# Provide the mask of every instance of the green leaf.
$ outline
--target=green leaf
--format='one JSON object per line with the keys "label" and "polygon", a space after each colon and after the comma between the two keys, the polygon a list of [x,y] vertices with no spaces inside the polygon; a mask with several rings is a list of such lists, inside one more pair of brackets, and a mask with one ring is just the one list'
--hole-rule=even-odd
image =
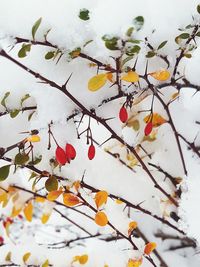
{"label": "green leaf", "polygon": [[10,167],[12,165],[7,165],[0,168],[0,181],[4,181],[8,176],[9,175]]}
{"label": "green leaf", "polygon": [[143,27],[144,23],[144,17],[142,16],[136,16],[138,17],[134,18],[133,23],[134,24],[137,31],[138,31]]}
{"label": "green leaf", "polygon": [[164,41],[158,46],[157,50],[158,50],[162,48],[166,45],[168,41]]}
{"label": "green leaf", "polygon": [[200,15],[200,5],[197,5],[197,11]]}
{"label": "green leaf", "polygon": [[146,56],[147,58],[151,58],[155,56],[157,54],[153,51],[149,51]]}
{"label": "green leaf", "polygon": [[30,113],[28,117],[28,121],[30,121],[32,117],[35,112],[36,111],[34,111]]}
{"label": "green leaf", "polygon": [[32,35],[34,41],[35,39],[35,35],[41,23],[42,19],[43,18],[39,18],[34,24],[32,28]]}
{"label": "green leaf", "polygon": [[54,51],[50,51],[46,53],[45,58],[47,60],[49,60],[53,58],[55,54],[55,52]]}
{"label": "green leaf", "polygon": [[19,165],[23,165],[27,162],[29,161],[29,156],[27,154],[23,153],[21,153],[23,154],[19,153],[15,156],[14,163],[14,164]]}
{"label": "green leaf", "polygon": [[191,36],[190,35],[189,33],[183,33],[178,36],[178,37],[182,39],[187,39]]}
{"label": "green leaf", "polygon": [[196,33],[196,36],[200,37],[200,31]]}
{"label": "green leaf", "polygon": [[6,92],[2,100],[1,101],[1,105],[5,107],[6,109],[6,100],[7,98],[10,94],[10,92]]}
{"label": "green leaf", "polygon": [[118,37],[109,37],[106,35],[105,34],[102,38],[105,42],[106,49],[107,48],[110,50],[119,50],[117,42],[118,42]]}
{"label": "green leaf", "polygon": [[19,114],[20,110],[16,109],[13,110],[9,112],[11,113],[9,113],[11,118],[14,118]]}
{"label": "green leaf", "polygon": [[29,98],[31,97],[29,96],[31,95],[28,94],[24,95],[21,99],[21,103],[20,103],[21,105],[21,107],[24,102],[25,101]]}
{"label": "green leaf", "polygon": [[79,18],[85,21],[90,19],[89,14],[89,10],[88,10],[84,8],[85,9],[81,9],[79,13]]}
{"label": "green leaf", "polygon": [[38,176],[38,174],[34,172],[32,172],[30,176],[28,181],[29,181],[34,178]]}
{"label": "green leaf", "polygon": [[21,49],[19,50],[18,55],[19,58],[23,58],[26,57],[28,52],[30,52],[31,48],[31,44],[23,44]]}
{"label": "green leaf", "polygon": [[58,183],[57,179],[53,176],[52,176],[46,180],[45,185],[46,190],[50,192],[52,191],[56,191],[58,188]]}
{"label": "green leaf", "polygon": [[134,120],[132,123],[132,128],[136,131],[138,131],[140,127],[140,124],[138,120]]}
{"label": "green leaf", "polygon": [[183,55],[187,58],[191,58],[192,56],[192,55],[188,53]]}
{"label": "green leaf", "polygon": [[134,30],[134,27],[130,27],[127,31],[126,34],[129,38],[132,34]]}
{"label": "green leaf", "polygon": [[41,155],[37,157],[36,157],[31,161],[27,164],[29,165],[35,165],[40,163],[42,159],[42,155]]}
{"label": "green leaf", "polygon": [[132,59],[133,59],[133,56],[129,56],[122,61],[122,66],[126,64],[126,63]]}
{"label": "green leaf", "polygon": [[132,47],[128,47],[126,50],[126,54],[129,56],[132,56],[139,53],[141,48],[139,47],[141,46],[136,45]]}

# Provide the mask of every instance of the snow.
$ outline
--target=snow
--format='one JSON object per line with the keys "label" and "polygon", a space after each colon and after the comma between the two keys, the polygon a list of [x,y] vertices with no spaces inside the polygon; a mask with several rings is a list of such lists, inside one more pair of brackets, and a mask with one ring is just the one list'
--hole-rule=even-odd
{"label": "snow", "polygon": [[[65,119],[80,108],[61,91],[42,82],[31,75],[30,71],[25,71],[7,59],[0,57],[0,99],[9,91],[10,95],[5,102],[9,111],[20,107],[21,98],[26,94],[30,94],[30,98],[24,102],[23,107],[37,105],[37,110],[29,122],[27,118],[31,111],[25,111],[12,120],[9,115],[1,116],[0,125],[1,147],[7,147],[27,137],[28,133],[21,134],[25,131],[38,130],[41,142],[34,144],[34,155],[44,154],[42,161],[36,167],[67,179],[61,184],[68,186],[81,179],[85,171],[84,182],[95,188],[125,199],[134,205],[142,208],[184,230],[189,238],[195,238],[200,244],[199,217],[199,160],[183,141],[180,142],[189,175],[185,175],[174,133],[168,122],[154,129],[155,141],[144,141],[145,116],[149,114],[152,100],[152,93],[150,89],[144,93],[142,89],[133,87],[127,88],[126,82],[122,82],[123,91],[132,93],[136,90],[135,103],[127,112],[140,122],[140,128],[136,130],[120,122],[118,117],[119,109],[127,101],[125,97],[101,105],[103,100],[117,95],[117,86],[108,81],[102,89],[93,93],[87,89],[88,80],[97,74],[97,67],[89,67],[90,61],[80,58],[70,60],[66,54],[78,47],[82,47],[82,52],[116,68],[113,57],[119,56],[119,52],[107,50],[102,39],[105,34],[125,38],[126,31],[133,25],[133,19],[138,16],[143,16],[145,21],[143,29],[133,34],[135,39],[142,40],[136,71],[143,76],[145,69],[147,48],[144,41],[145,36],[153,47],[157,47],[161,42],[168,40],[167,45],[159,52],[170,61],[169,71],[172,72],[175,59],[179,51],[174,39],[181,32],[177,30],[191,23],[193,14],[195,23],[200,21],[196,9],[198,0],[170,0],[166,2],[161,1],[111,0],[104,1],[96,0],[62,0],[58,2],[51,0],[35,1],[15,0],[0,0],[0,52],[2,48],[12,57],[34,71],[62,86],[68,78],[72,74],[66,89],[88,110],[94,109],[99,118],[110,119],[105,122],[125,143],[136,148],[140,143],[145,150],[140,149],[141,157],[155,179],[154,182],[133,156],[128,154],[125,146],[113,139],[100,146],[96,145],[96,157],[91,161],[87,158],[88,146],[85,133],[77,138],[77,126],[82,114],[67,122]],[[42,265],[48,257],[50,263],[58,267],[69,266],[76,255],[89,254],[89,260],[85,266],[111,266],[119,267],[126,266],[129,258],[139,257],[143,252],[145,243],[141,238],[133,237],[133,242],[137,244],[139,251],[134,251],[126,240],[107,242],[97,238],[91,238],[70,247],[59,249],[49,249],[47,244],[69,240],[86,234],[76,226],[69,223],[52,209],[56,207],[51,203],[34,203],[34,220],[30,223],[15,217],[15,224],[10,226],[10,238],[6,235],[4,227],[0,225],[0,234],[7,243],[0,247],[0,263],[4,263],[7,252],[12,250],[12,261],[23,267],[23,254],[30,251],[31,255],[28,264]],[[169,267],[180,266],[198,267],[200,259],[193,248],[170,251],[169,247],[174,245],[173,241],[163,241],[153,235],[159,230],[176,236],[175,231],[150,216],[144,214],[135,209],[130,212],[124,203],[118,204],[110,197],[103,208],[113,226],[98,227],[93,221],[73,210],[59,207],[65,215],[92,234],[101,233],[105,237],[115,234],[116,228],[127,237],[129,221],[136,220],[149,241],[158,243],[158,250]],[[190,87],[180,89],[179,96],[168,107],[177,131],[192,143],[195,139],[195,145],[199,147],[199,113],[200,95]],[[31,29],[35,21],[42,16],[42,22],[36,34],[36,40],[44,42],[44,34],[50,29],[47,40],[62,49],[65,53],[59,62],[44,59],[45,54],[53,49],[49,47],[32,45],[30,54],[21,59],[16,56],[22,44],[15,44],[14,36],[31,39]],[[66,143],[73,144],[77,152],[76,159],[62,168],[53,170],[48,161],[55,156],[56,144],[51,137],[51,149],[47,150],[49,140],[48,125],[52,122],[51,130],[59,145],[64,148]],[[181,218],[178,224],[170,217],[170,213],[178,211],[156,187],[156,182],[173,197],[176,188],[164,175],[152,167],[148,163],[158,166],[175,179],[179,178],[183,181],[180,186],[183,192],[179,201],[178,214]],[[198,69],[200,52],[199,47],[193,52],[191,59],[183,59],[178,69],[192,83],[199,85]],[[94,141],[100,144],[110,137],[110,133],[99,123],[85,115],[79,127],[79,133],[87,128],[89,122]],[[32,191],[32,181],[28,181],[31,171],[23,168],[18,170],[5,181],[0,184],[4,188],[14,184]],[[148,72],[152,72],[166,67],[166,63],[161,59],[155,58],[149,59]],[[166,104],[177,90],[171,86],[160,89],[160,95]],[[95,210],[94,193],[83,188],[80,193]],[[153,109],[164,118],[168,118],[166,110],[159,101],[155,99]],[[11,200],[8,205],[0,210],[0,217],[4,219],[10,216],[13,205]],[[21,191],[15,205],[23,205],[32,195]],[[82,7],[89,10],[90,20],[82,21],[78,16]],[[43,213],[48,211],[53,213],[46,225],[41,225],[40,219]],[[95,212],[84,206],[76,209],[94,218]],[[47,179],[43,177],[35,188],[41,189]],[[13,159],[18,150],[14,150],[5,155]],[[142,267],[148,267],[152,265],[144,258]],[[163,84],[150,77],[149,81],[156,85]],[[153,259],[159,267],[159,260],[152,254]],[[141,78],[141,88],[147,87],[145,83]],[[135,58],[126,65],[134,66]],[[1,159],[0,166],[8,164]],[[4,112],[5,108],[1,105],[0,112]],[[94,40],[85,47],[85,42]],[[46,190],[40,190],[41,195],[45,194]],[[145,95],[144,99],[136,100]],[[57,200],[62,202],[62,196]],[[72,266],[79,266],[77,262]]]}

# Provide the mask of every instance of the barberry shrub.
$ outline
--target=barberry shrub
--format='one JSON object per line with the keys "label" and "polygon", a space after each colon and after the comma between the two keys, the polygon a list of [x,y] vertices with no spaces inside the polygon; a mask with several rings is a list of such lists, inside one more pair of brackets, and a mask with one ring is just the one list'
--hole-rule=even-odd
{"label": "barberry shrub", "polygon": [[[191,177],[193,168],[200,158],[198,134],[199,113],[188,108],[188,99],[198,97],[200,88],[185,75],[184,63],[191,59],[197,49],[200,35],[200,25],[199,20],[200,6],[198,5],[190,24],[181,28],[173,40],[166,38],[158,43],[152,41],[155,30],[150,36],[142,34],[145,27],[145,18],[142,13],[131,19],[130,24],[120,35],[105,32],[97,42],[92,32],[88,34],[90,20],[93,15],[89,9],[81,8],[74,19],[84,33],[80,41],[75,35],[73,45],[66,46],[60,41],[54,40],[52,32],[44,18],[40,17],[33,24],[29,36],[7,34],[1,41],[0,60],[3,66],[8,63],[16,68],[16,75],[6,68],[0,75],[12,78],[17,85],[7,91],[1,83],[1,104],[0,187],[0,222],[0,266],[84,266],[121,267],[157,266],[170,267],[181,265],[172,256],[166,257],[171,250],[173,255],[179,248],[193,248],[192,252],[184,251],[189,257],[195,253],[196,243],[184,228],[180,226],[179,208],[183,192],[183,180]],[[167,47],[173,47],[172,58],[167,54]],[[97,49],[104,52],[95,54]]]}

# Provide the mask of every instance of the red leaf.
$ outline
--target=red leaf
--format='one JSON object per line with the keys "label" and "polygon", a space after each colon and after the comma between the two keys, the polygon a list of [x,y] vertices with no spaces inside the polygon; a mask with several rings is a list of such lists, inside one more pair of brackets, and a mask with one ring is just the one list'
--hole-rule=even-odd
{"label": "red leaf", "polygon": [[125,107],[121,107],[121,108],[119,112],[119,118],[123,124],[124,123],[128,120],[128,115],[127,111]]}
{"label": "red leaf", "polygon": [[151,133],[153,126],[152,122],[148,122],[150,123],[147,123],[145,128],[144,131],[145,135],[147,136]]}
{"label": "red leaf", "polygon": [[91,161],[95,156],[95,146],[94,145],[90,145],[88,151],[88,157]]}
{"label": "red leaf", "polygon": [[61,165],[65,165],[67,161],[67,156],[65,152],[62,148],[58,146],[56,149],[56,158],[57,162]]}
{"label": "red leaf", "polygon": [[76,155],[76,151],[73,145],[69,144],[66,144],[65,151],[68,159],[71,160],[75,159]]}

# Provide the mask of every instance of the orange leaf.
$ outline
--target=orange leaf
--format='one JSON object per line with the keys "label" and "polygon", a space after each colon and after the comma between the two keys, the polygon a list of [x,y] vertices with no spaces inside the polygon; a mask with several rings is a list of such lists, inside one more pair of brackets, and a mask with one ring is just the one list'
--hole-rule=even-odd
{"label": "orange leaf", "polygon": [[166,70],[161,70],[151,73],[148,74],[150,75],[157,80],[161,81],[165,81],[169,79],[170,77],[170,72]]}
{"label": "orange leaf", "polygon": [[23,211],[24,211],[24,214],[27,221],[31,222],[32,220],[33,210],[33,206],[31,202],[29,202],[25,207]]}
{"label": "orange leaf", "polygon": [[107,202],[108,194],[106,191],[100,191],[96,193],[95,197],[95,201],[97,208],[98,208]]}
{"label": "orange leaf", "polygon": [[145,247],[144,252],[147,256],[148,255],[154,250],[155,250],[156,246],[157,246],[155,242],[149,242],[151,243],[147,243]]}
{"label": "orange leaf", "polygon": [[107,78],[112,84],[113,82],[113,74],[110,72],[108,72],[107,74]]}
{"label": "orange leaf", "polygon": [[62,193],[62,191],[61,190],[58,190],[54,191],[49,192],[48,196],[47,194],[47,198],[49,201],[53,201],[57,199]]}
{"label": "orange leaf", "polygon": [[44,213],[41,218],[41,221],[44,225],[49,219],[51,214],[46,214]]}
{"label": "orange leaf", "polygon": [[45,202],[45,198],[43,197],[36,197],[35,200],[36,202],[41,203]]}
{"label": "orange leaf", "polygon": [[79,191],[80,187],[80,181],[75,181],[73,184],[74,187],[77,192]]}
{"label": "orange leaf", "polygon": [[96,224],[98,224],[100,226],[104,226],[108,223],[108,219],[106,214],[104,212],[98,211],[100,212],[97,212],[95,216],[95,220]]}
{"label": "orange leaf", "polygon": [[133,230],[137,228],[137,222],[133,221],[129,223],[128,235],[130,235],[131,234]]}
{"label": "orange leaf", "polygon": [[70,193],[64,193],[63,196],[63,203],[67,206],[71,207],[76,205],[80,203],[81,203],[80,199],[76,196]]}
{"label": "orange leaf", "polygon": [[148,115],[144,118],[144,122],[147,123],[151,121],[152,120],[153,127],[157,127],[167,122],[168,121],[164,119],[161,115],[157,113],[153,113],[153,114]]}
{"label": "orange leaf", "polygon": [[86,254],[82,255],[79,257],[79,263],[83,265],[84,264],[88,261],[88,255]]}
{"label": "orange leaf", "polygon": [[121,77],[121,80],[128,82],[132,82],[132,83],[140,81],[139,80],[139,76],[136,72],[132,71],[129,71],[129,72]]}

